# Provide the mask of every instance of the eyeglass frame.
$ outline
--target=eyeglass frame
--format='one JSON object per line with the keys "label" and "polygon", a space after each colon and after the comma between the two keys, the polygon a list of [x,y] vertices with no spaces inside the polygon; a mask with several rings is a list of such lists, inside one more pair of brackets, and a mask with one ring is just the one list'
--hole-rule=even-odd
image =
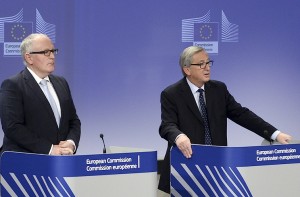
{"label": "eyeglass frame", "polygon": [[57,49],[53,49],[49,50],[49,49],[41,51],[37,51],[29,52],[29,54],[44,54],[46,56],[50,56],[51,55],[51,51],[54,55],[58,54],[58,49],[56,48]]}
{"label": "eyeglass frame", "polygon": [[206,62],[202,62],[197,64],[190,64],[191,67],[191,65],[198,66],[200,67],[198,68],[204,69],[208,64],[211,68],[212,64],[213,66],[214,60],[210,60]]}

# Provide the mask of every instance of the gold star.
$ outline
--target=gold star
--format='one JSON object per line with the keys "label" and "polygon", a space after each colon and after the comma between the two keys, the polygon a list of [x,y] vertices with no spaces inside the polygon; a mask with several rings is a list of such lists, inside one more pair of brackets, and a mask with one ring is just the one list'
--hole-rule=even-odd
{"label": "gold star", "polygon": [[[206,24],[200,27],[200,37],[205,40],[207,40],[211,38],[213,34],[213,30],[212,29],[209,25]],[[205,30],[209,32],[204,32]]]}
{"label": "gold star", "polygon": [[[26,34],[26,29],[22,26],[24,25],[19,24],[15,24],[15,26],[14,24],[11,30],[11,35],[13,39],[19,41],[24,39]],[[19,35],[17,35],[18,31],[22,33]]]}

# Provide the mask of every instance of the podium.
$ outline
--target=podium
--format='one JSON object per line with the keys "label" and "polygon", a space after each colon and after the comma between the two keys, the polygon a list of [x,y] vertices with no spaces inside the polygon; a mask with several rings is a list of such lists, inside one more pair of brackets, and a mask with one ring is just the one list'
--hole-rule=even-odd
{"label": "podium", "polygon": [[[129,196],[134,197],[147,196],[151,197],[156,196],[157,190],[157,151],[148,151],[141,149],[132,149],[117,147],[113,147],[111,153],[105,154],[85,155],[63,156],[55,156],[36,154],[12,152],[4,152],[1,157],[1,196],[76,196],[83,197],[90,196]],[[135,152],[128,152],[128,150],[135,150]],[[117,154],[114,150],[120,151]]]}
{"label": "podium", "polygon": [[226,147],[198,145],[192,145],[193,154],[191,159],[186,159],[177,147],[173,147],[171,151],[171,196],[252,196],[256,197],[275,196],[287,196],[291,197],[296,196],[300,196],[300,144],[294,144],[292,145],[280,145],[264,146],[242,147]]}

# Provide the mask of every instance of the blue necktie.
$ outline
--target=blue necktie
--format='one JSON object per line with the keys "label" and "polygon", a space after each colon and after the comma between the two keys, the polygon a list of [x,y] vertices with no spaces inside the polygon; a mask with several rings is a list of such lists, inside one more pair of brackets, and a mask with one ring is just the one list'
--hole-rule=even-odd
{"label": "blue necktie", "polygon": [[209,125],[208,120],[207,111],[203,95],[204,90],[203,89],[199,89],[198,92],[200,93],[199,98],[199,106],[201,111],[201,115],[204,123],[205,131],[205,144],[208,145],[212,145],[212,141],[210,133]]}
{"label": "blue necktie", "polygon": [[52,109],[58,126],[59,126],[60,120],[59,112],[53,97],[50,92],[47,85],[47,81],[46,79],[42,79],[40,83],[43,91],[49,102],[49,105],[50,103]]}

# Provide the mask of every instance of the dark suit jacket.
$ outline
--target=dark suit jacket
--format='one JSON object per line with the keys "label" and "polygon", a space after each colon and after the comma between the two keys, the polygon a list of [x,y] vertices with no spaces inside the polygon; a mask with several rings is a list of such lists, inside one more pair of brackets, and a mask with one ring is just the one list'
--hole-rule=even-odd
{"label": "dark suit jacket", "polygon": [[30,152],[35,153],[48,154],[52,144],[57,145],[59,141],[71,139],[75,142],[76,147],[78,147],[81,133],[81,124],[76,112],[76,110],[71,95],[69,87],[65,79],[61,77],[50,75],[49,78],[57,94],[60,103],[61,111],[61,115],[60,126],[58,127],[51,107],[43,92],[27,68],[25,68],[22,72],[4,81],[1,86],[0,95],[0,116],[4,135],[2,151],[7,151]]}
{"label": "dark suit jacket", "polygon": [[[162,121],[159,130],[160,136],[168,141],[168,146],[164,161],[159,185],[159,189],[168,193],[170,192],[170,149],[178,135],[182,133],[186,134],[190,139],[192,144],[204,144],[204,124],[201,115],[190,88],[185,77],[183,79],[163,90],[161,94],[161,115]],[[229,93],[225,84],[221,82],[211,80],[205,84],[205,96],[209,123],[213,145],[226,146],[227,144],[227,118],[240,125],[269,140],[271,136],[277,129],[255,114],[253,112],[237,103],[231,94]]]}

